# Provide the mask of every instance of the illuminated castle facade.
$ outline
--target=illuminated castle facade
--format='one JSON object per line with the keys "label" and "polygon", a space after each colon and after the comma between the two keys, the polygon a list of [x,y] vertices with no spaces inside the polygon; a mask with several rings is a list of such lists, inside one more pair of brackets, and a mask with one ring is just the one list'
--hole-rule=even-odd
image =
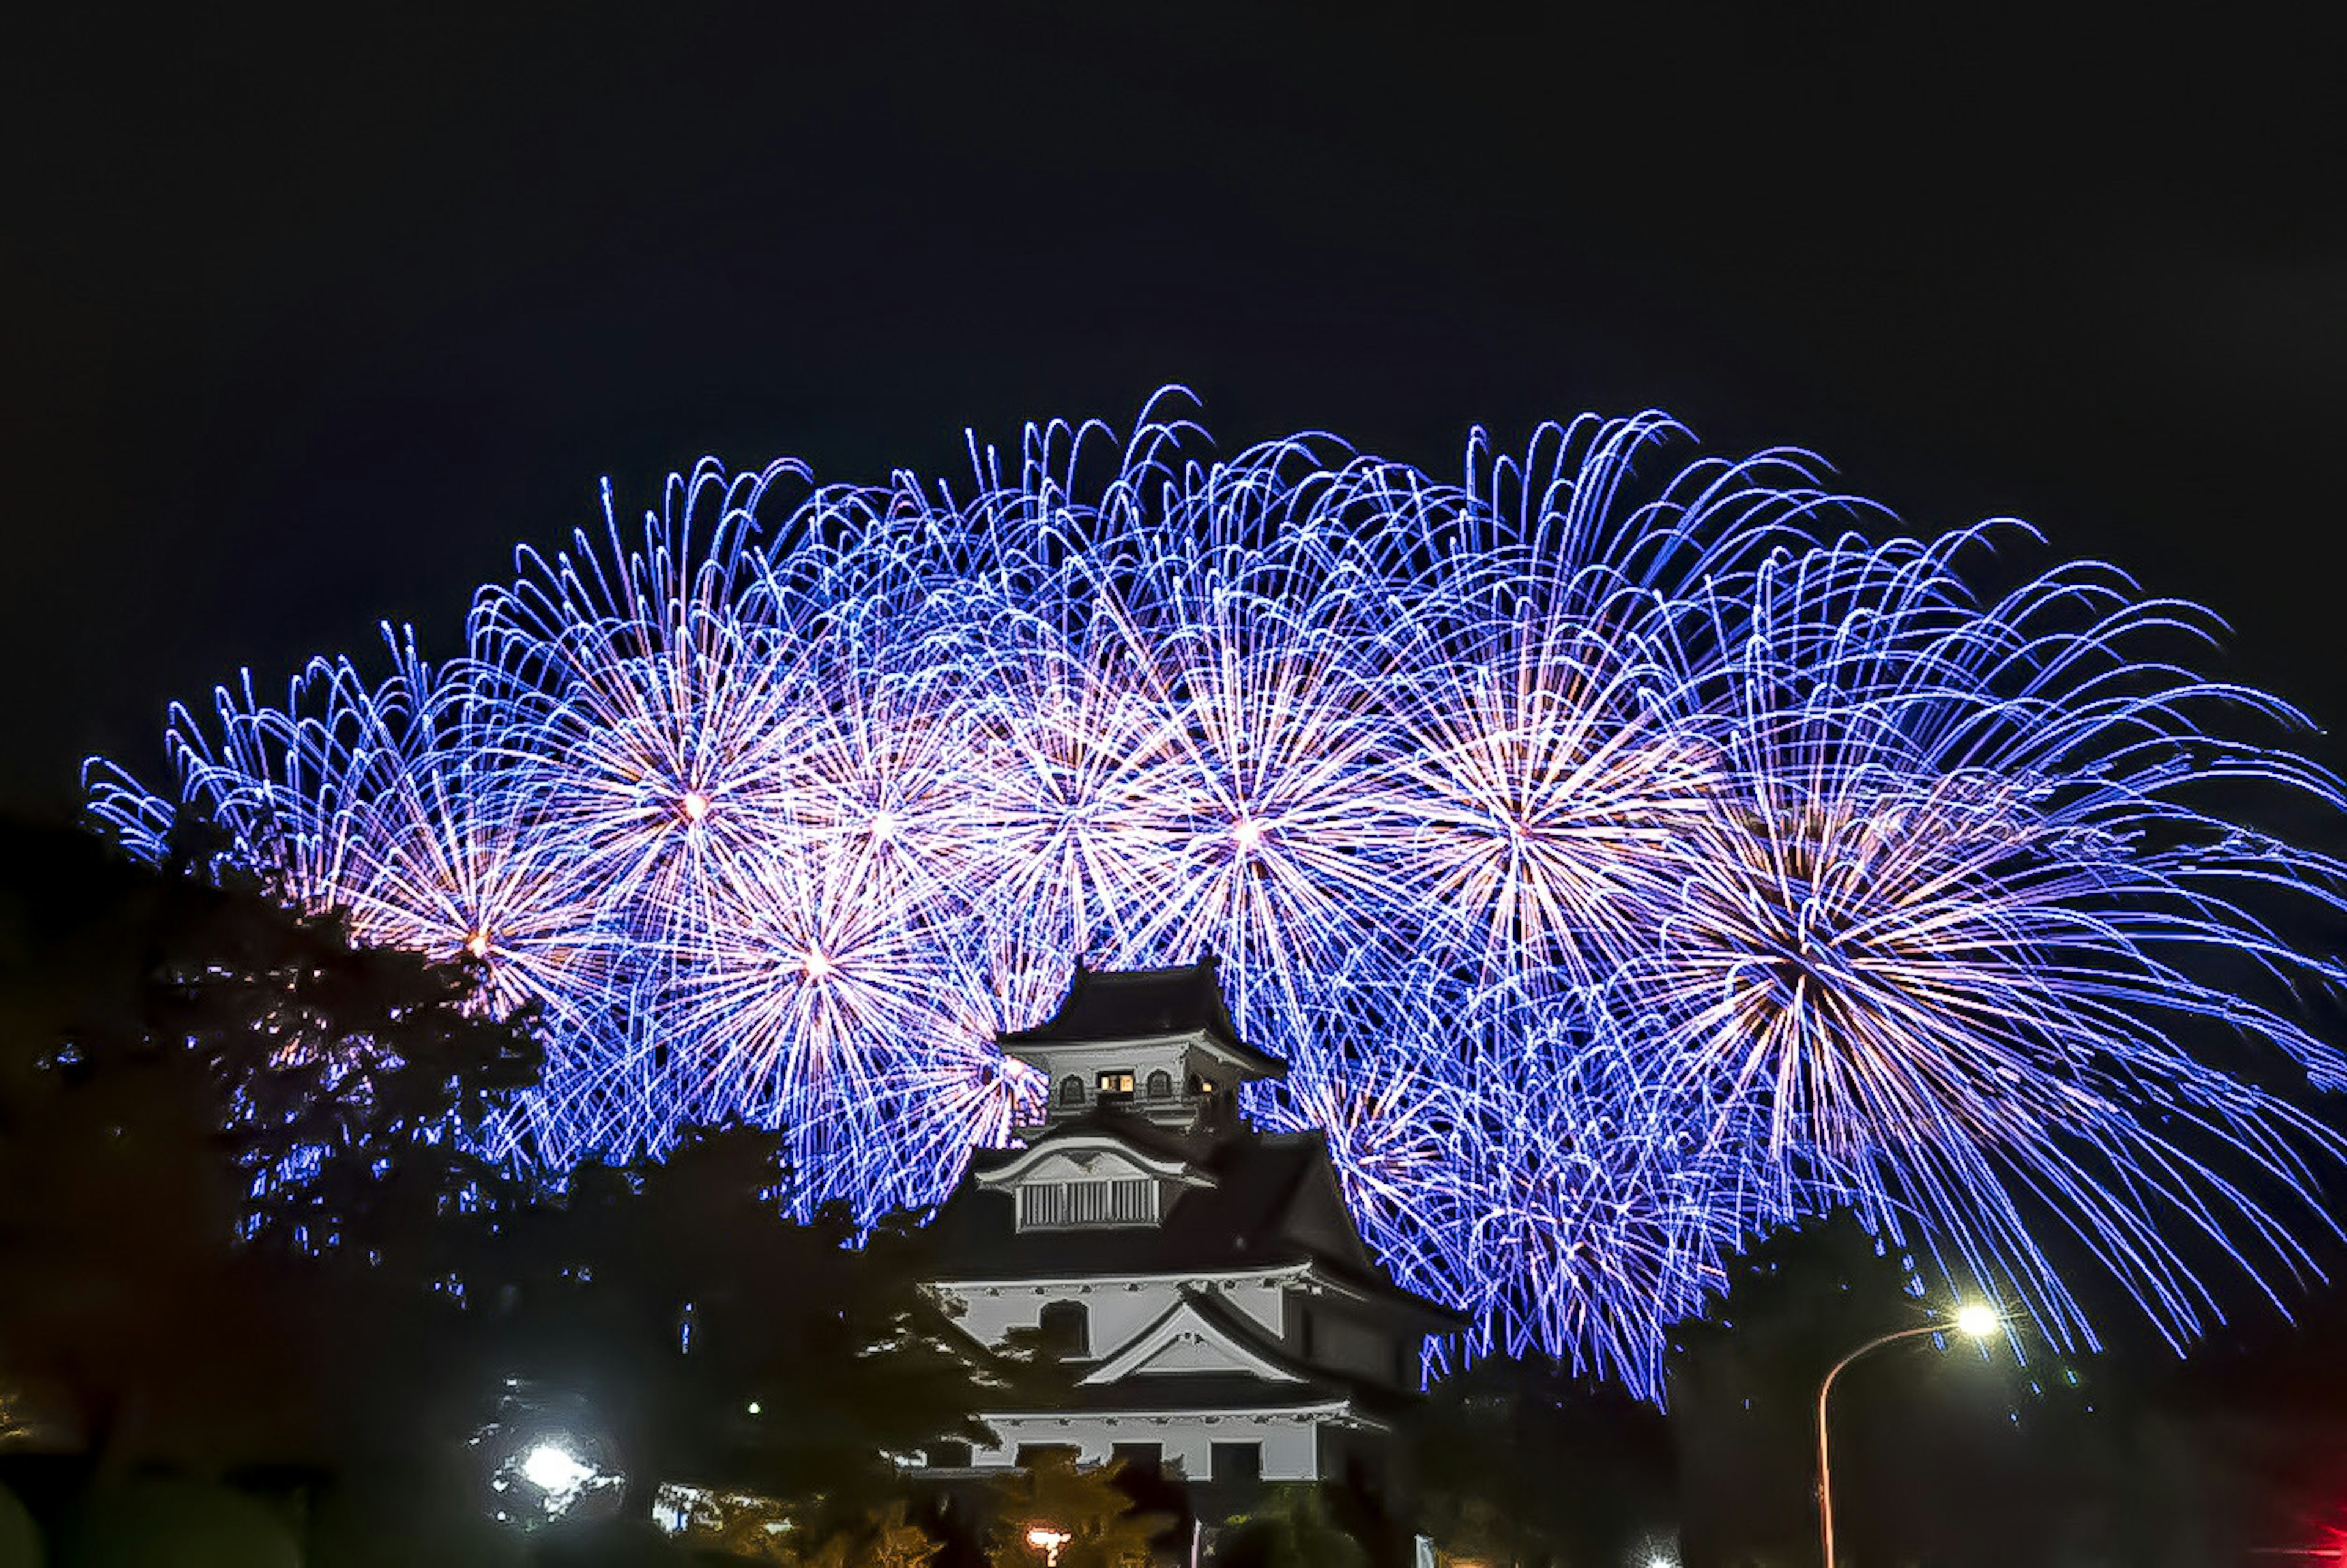
{"label": "illuminated castle facade", "polygon": [[933,1450],[932,1471],[982,1471],[1012,1466],[1054,1450],[1086,1464],[1120,1459],[1201,1483],[1350,1480],[1381,1486],[1393,1418],[1417,1389],[1424,1337],[1462,1326],[1450,1312],[1398,1288],[1369,1255],[1348,1211],[1319,1133],[1260,1133],[1238,1113],[1238,1085],[1285,1074],[1285,1066],[1238,1039],[1210,958],[1188,968],[1120,973],[1079,970],[1059,1011],[1041,1027],[1001,1037],[1003,1050],[1049,1076],[1049,1106],[1040,1123],[1018,1130],[1025,1147],[981,1153],[935,1223],[948,1270],[938,1287],[960,1309],[962,1328],[989,1346],[1026,1328],[1054,1347],[1072,1383],[1045,1405],[985,1411],[997,1447]]}

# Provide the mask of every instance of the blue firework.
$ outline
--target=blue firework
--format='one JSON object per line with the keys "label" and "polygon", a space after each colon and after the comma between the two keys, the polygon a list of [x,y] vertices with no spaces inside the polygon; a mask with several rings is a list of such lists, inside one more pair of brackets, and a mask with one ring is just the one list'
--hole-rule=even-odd
{"label": "blue firework", "polygon": [[639,525],[617,517],[478,595],[460,658],[432,666],[398,633],[386,676],[326,659],[272,700],[248,680],[169,721],[176,780],[162,797],[94,762],[91,806],[135,847],[159,855],[180,802],[217,819],[241,858],[303,906],[347,908],[362,936],[481,962],[491,1004],[541,1003],[550,1040],[547,1081],[503,1132],[518,1153],[549,1163],[663,1145],[683,1123],[739,1113],[788,1128],[805,1203],[844,1195],[864,1211],[934,1201],[1037,1091],[992,1040],[1047,1011],[1077,956],[1121,966],[1224,954],[1242,1026],[1296,1068],[1263,1113],[1323,1128],[1365,1230],[1401,1276],[1473,1312],[1472,1348],[1546,1349],[1654,1393],[1668,1321],[1698,1307],[1750,1231],[1829,1203],[1855,1203],[1945,1266],[2026,1299],[2058,1336],[2091,1336],[2075,1282],[2099,1270],[2179,1339],[2220,1313],[2219,1257],[2270,1293],[2317,1265],[2318,1184],[2340,1149],[2296,1091],[2347,1081],[2288,993],[2338,978],[2275,922],[2336,919],[2347,878],[2325,855],[2246,829],[2218,806],[2280,794],[2340,811],[2336,782],[2286,750],[2228,738],[2301,722],[2270,697],[2198,678],[2165,655],[2208,620],[2077,563],[1983,601],[1964,573],[1997,529],[1906,539],[1797,451],[1681,461],[1687,433],[1662,415],[1545,426],[1514,456],[1475,434],[1456,482],[1308,435],[1216,456],[1166,397],[1122,441],[1098,423],[1030,426],[1014,452],[973,446],[967,481],[815,487],[796,465],[681,475]]}

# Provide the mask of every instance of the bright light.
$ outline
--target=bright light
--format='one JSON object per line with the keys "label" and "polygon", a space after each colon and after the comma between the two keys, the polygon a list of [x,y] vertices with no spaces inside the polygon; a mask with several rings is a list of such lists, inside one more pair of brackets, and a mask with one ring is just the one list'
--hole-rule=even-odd
{"label": "bright light", "polygon": [[688,823],[698,823],[705,817],[711,807],[711,798],[704,793],[697,789],[688,791],[682,795],[680,804],[682,813]]}
{"label": "bright light", "polygon": [[808,979],[819,982],[836,973],[839,967],[819,949],[810,949],[802,959],[803,970]]}
{"label": "bright light", "polygon": [[885,841],[892,837],[899,826],[898,818],[892,813],[885,810],[876,814],[871,822],[870,830],[874,839]]}
{"label": "bright light", "polygon": [[2000,1321],[1998,1315],[1991,1307],[1973,1302],[1960,1307],[1955,1316],[1955,1326],[1962,1332],[1975,1338],[1984,1338],[1993,1333]]}
{"label": "bright light", "polygon": [[1043,1553],[1047,1564],[1055,1568],[1059,1551],[1073,1538],[1070,1533],[1047,1524],[1038,1524],[1028,1527],[1025,1538],[1030,1547]]}
{"label": "bright light", "polygon": [[548,1442],[539,1444],[528,1454],[521,1466],[522,1474],[531,1484],[550,1494],[561,1494],[573,1491],[596,1472],[560,1445]]}
{"label": "bright light", "polygon": [[1266,825],[1252,818],[1241,818],[1232,826],[1231,836],[1241,853],[1251,853],[1260,848],[1265,841],[1267,831]]}
{"label": "bright light", "polygon": [[485,930],[477,928],[467,936],[463,944],[466,950],[476,959],[486,958],[490,943],[489,934]]}
{"label": "bright light", "polygon": [[753,1400],[747,1404],[747,1413],[755,1416],[762,1414],[762,1404],[758,1401]]}

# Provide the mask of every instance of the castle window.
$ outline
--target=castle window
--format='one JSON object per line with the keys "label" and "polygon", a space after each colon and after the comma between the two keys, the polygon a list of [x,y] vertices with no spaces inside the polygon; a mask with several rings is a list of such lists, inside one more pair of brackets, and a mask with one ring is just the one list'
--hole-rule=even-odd
{"label": "castle window", "polygon": [[1155,1183],[1144,1177],[1026,1184],[1017,1189],[1017,1228],[1020,1230],[1090,1225],[1151,1225],[1158,1220]]}
{"label": "castle window", "polygon": [[1112,1094],[1132,1095],[1134,1088],[1134,1073],[1130,1070],[1102,1071],[1097,1078],[1097,1088],[1102,1095]]}
{"label": "castle window", "polygon": [[1148,1097],[1153,1100],[1163,1100],[1171,1098],[1173,1091],[1172,1079],[1169,1072],[1161,1069],[1149,1073],[1146,1082]]}
{"label": "castle window", "polygon": [[1071,1074],[1062,1080],[1059,1096],[1061,1105],[1078,1105],[1082,1103],[1085,1096],[1083,1084],[1080,1076]]}
{"label": "castle window", "polygon": [[1111,1451],[1112,1463],[1123,1465],[1128,1472],[1153,1477],[1161,1473],[1163,1466],[1163,1443],[1152,1441],[1112,1442]]}
{"label": "castle window", "polygon": [[1256,1482],[1262,1479],[1262,1448],[1260,1442],[1213,1442],[1210,1446],[1210,1475],[1213,1481]]}
{"label": "castle window", "polygon": [[1082,1302],[1063,1300],[1048,1303],[1039,1314],[1039,1325],[1045,1341],[1057,1355],[1065,1358],[1081,1358],[1089,1354],[1088,1310]]}

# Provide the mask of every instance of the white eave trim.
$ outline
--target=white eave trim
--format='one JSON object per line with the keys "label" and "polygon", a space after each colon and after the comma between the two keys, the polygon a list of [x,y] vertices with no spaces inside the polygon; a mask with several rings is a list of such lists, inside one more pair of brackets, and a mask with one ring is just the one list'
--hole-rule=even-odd
{"label": "white eave trim", "polygon": [[977,1419],[989,1426],[999,1422],[1055,1423],[1064,1426],[1079,1422],[1114,1421],[1170,1425],[1186,1421],[1313,1419],[1334,1419],[1380,1431],[1390,1430],[1390,1423],[1361,1413],[1350,1399],[1342,1398],[1316,1404],[1282,1407],[1213,1406],[1121,1409],[1103,1408],[1081,1409],[1044,1409],[982,1411]]}
{"label": "white eave trim", "polygon": [[1123,1056],[1176,1047],[1252,1079],[1265,1076],[1245,1056],[1269,1061],[1255,1047],[1243,1045],[1238,1052],[1217,1041],[1206,1028],[1080,1040],[1017,1043],[1003,1046],[1004,1054],[1040,1068],[1048,1056],[1072,1065],[1079,1062],[1095,1066]]}
{"label": "white eave trim", "polygon": [[1098,1291],[1120,1286],[1208,1282],[1241,1284],[1254,1282],[1268,1286],[1294,1284],[1313,1271],[1313,1263],[1305,1261],[1259,1267],[1144,1272],[1121,1271],[1088,1275],[1057,1276],[1027,1275],[998,1277],[941,1277],[931,1282],[936,1288],[947,1290],[1025,1290],[1034,1287],[1061,1286]]}
{"label": "white eave trim", "polygon": [[1055,1155],[1088,1152],[1112,1155],[1148,1175],[1192,1187],[1211,1187],[1216,1184],[1214,1177],[1195,1170],[1181,1159],[1152,1156],[1110,1133],[1089,1132],[1058,1135],[1022,1150],[1018,1157],[997,1168],[976,1174],[973,1179],[978,1187],[989,1189],[1014,1184],[1038,1163]]}
{"label": "white eave trim", "polygon": [[1022,1050],[1031,1050],[1039,1055],[1047,1052],[1057,1055],[1116,1054],[1136,1049],[1151,1049],[1181,1045],[1204,1045],[1209,1040],[1205,1030],[1200,1029],[1078,1040],[1027,1043],[1004,1049],[1005,1054],[1016,1056]]}

